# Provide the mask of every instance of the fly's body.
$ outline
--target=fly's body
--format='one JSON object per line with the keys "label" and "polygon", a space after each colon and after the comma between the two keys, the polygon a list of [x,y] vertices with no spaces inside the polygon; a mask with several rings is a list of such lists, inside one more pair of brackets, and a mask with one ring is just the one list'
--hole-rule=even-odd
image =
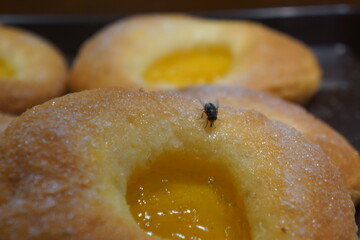
{"label": "fly's body", "polygon": [[207,115],[207,122],[205,127],[207,127],[207,125],[210,121],[210,127],[212,127],[217,119],[218,111],[218,107],[216,103],[216,105],[212,103],[206,103],[204,104],[203,105],[203,109],[202,118],[204,113]]}

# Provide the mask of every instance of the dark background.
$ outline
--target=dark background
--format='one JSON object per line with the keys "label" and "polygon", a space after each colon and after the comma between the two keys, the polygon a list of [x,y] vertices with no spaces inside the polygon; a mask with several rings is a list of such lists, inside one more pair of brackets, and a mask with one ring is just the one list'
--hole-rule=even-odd
{"label": "dark background", "polygon": [[254,0],[219,0],[215,1],[209,0],[179,0],[175,1],[169,0],[125,0],[59,0],[55,1],[47,0],[0,0],[0,14],[86,14],[113,14],[126,13],[143,12],[166,11],[197,11],[220,10],[235,9],[289,6],[319,5],[324,4],[350,4],[360,6],[360,0],[349,0],[345,1],[333,0]]}

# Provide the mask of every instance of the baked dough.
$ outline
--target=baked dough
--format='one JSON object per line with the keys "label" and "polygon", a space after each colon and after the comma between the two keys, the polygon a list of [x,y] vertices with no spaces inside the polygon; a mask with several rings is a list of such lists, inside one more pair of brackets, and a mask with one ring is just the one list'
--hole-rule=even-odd
{"label": "baked dough", "polygon": [[267,116],[268,118],[282,122],[298,130],[314,143],[320,146],[325,153],[336,166],[338,166],[346,185],[350,192],[354,202],[358,202],[360,198],[360,158],[358,153],[344,137],[328,125],[315,117],[300,106],[292,103],[286,102],[280,99],[272,97],[267,94],[239,87],[213,86],[197,86],[181,90],[177,93],[191,98],[200,99],[204,101],[212,101],[217,100],[222,104],[228,105],[237,108],[243,108],[256,110]]}
{"label": "baked dough", "polygon": [[0,111],[18,114],[35,105],[43,102],[52,98],[63,94],[66,88],[68,77],[68,70],[64,59],[60,52],[53,46],[45,40],[36,35],[21,29],[9,26],[0,25]]}
{"label": "baked dough", "polygon": [[245,21],[211,20],[184,15],[168,14],[156,14],[134,16],[114,23],[100,31],[83,44],[73,66],[71,76],[71,88],[75,91],[110,86],[119,86],[138,89],[143,88],[148,90],[174,88],[207,83],[242,86],[268,92],[276,96],[289,100],[303,103],[311,97],[318,89],[321,77],[321,73],[318,63],[310,49],[300,42],[287,35],[278,32],[256,23]]}
{"label": "baked dough", "polygon": [[[14,120],[0,139],[0,234],[3,239],[173,239],[186,236],[195,238],[197,234],[204,234],[206,240],[215,235],[224,240],[224,234],[230,234],[228,239],[356,239],[356,229],[354,217],[354,206],[335,166],[327,160],[323,152],[297,131],[281,123],[270,120],[258,112],[222,106],[215,127],[204,128],[206,119],[199,119],[202,112],[200,102],[165,93],[153,93],[115,88],[104,88],[72,94],[49,101],[33,108]],[[166,226],[173,215],[185,218]],[[191,206],[184,208],[177,206],[178,201]],[[162,197],[173,197],[171,201],[163,201]],[[184,226],[188,228],[182,232],[178,229]],[[205,209],[206,219],[200,216]],[[166,186],[156,184],[148,186],[158,181]],[[208,213],[216,218],[207,219]],[[159,230],[164,223],[167,229]]]}

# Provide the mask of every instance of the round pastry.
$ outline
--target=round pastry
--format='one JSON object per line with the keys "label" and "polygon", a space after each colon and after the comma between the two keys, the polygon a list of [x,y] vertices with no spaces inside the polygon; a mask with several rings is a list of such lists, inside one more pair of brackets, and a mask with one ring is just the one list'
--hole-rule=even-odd
{"label": "round pastry", "polygon": [[75,60],[71,75],[70,85],[74,91],[109,86],[120,86],[137,89],[142,88],[150,90],[182,87],[199,84],[209,83],[242,86],[268,92],[282,98],[298,102],[305,102],[318,90],[321,74],[318,63],[310,49],[295,39],[256,23],[245,21],[233,21],[204,19],[183,15],[173,15],[160,14],[136,16],[121,20],[107,27],[85,42]]}
{"label": "round pastry", "polygon": [[318,119],[309,113],[302,107],[270,96],[266,94],[248,89],[238,87],[216,86],[207,86],[197,86],[184,89],[178,92],[181,95],[197,99],[212,100],[217,99],[221,104],[225,104],[237,108],[243,108],[256,110],[262,113],[271,119],[279,121],[293,127],[298,130],[314,143],[320,146],[325,153],[336,166],[338,166],[346,185],[350,192],[354,202],[358,202],[360,198],[360,158],[358,153],[344,137],[324,122]]}
{"label": "round pastry", "polygon": [[0,112],[0,133],[4,131],[5,129],[15,117],[14,115],[5,114]]}
{"label": "round pastry", "polygon": [[66,88],[68,73],[67,67],[64,58],[54,46],[38,36],[24,30],[8,26],[0,25],[0,111],[11,113],[20,113],[33,106],[39,104],[59,95],[63,94]]}
{"label": "round pastry", "polygon": [[114,88],[104,88],[67,95],[35,107],[13,121],[0,139],[0,191],[0,235],[5,239],[215,239],[356,239],[356,229],[354,217],[354,206],[337,170],[320,149],[297,131],[284,124],[270,120],[258,112],[227,107],[222,107],[215,127],[205,127],[206,118],[200,119],[202,112],[200,104],[196,101],[165,93],[152,93]]}

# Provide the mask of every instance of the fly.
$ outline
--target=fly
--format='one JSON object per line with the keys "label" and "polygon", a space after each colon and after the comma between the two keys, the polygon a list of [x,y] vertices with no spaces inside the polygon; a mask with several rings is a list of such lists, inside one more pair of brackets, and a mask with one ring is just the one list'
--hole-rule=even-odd
{"label": "fly", "polygon": [[203,111],[201,117],[202,119],[204,114],[205,113],[207,117],[207,122],[205,127],[205,129],[210,121],[210,128],[215,124],[213,123],[217,120],[218,110],[218,102],[216,102],[216,105],[210,102],[208,103],[202,104],[203,106]]}

